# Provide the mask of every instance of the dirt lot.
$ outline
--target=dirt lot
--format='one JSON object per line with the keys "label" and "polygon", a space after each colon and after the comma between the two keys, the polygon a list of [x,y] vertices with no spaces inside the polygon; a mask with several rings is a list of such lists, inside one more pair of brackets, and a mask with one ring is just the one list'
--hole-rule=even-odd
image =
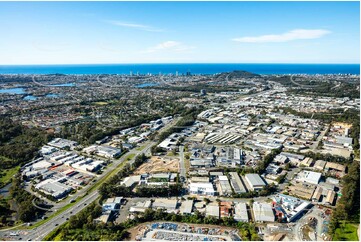
{"label": "dirt lot", "polygon": [[234,230],[234,228],[230,227],[216,225],[202,224],[180,223],[176,222],[164,221],[154,221],[150,222],[146,222],[138,225],[138,226],[131,228],[127,230],[130,234],[130,238],[127,240],[134,241],[136,240],[136,236],[139,235],[143,234],[146,229],[148,224],[157,223],[170,223],[177,224],[180,226],[185,225],[197,228],[215,228],[220,229],[220,230],[222,234],[225,230],[226,231]]}
{"label": "dirt lot", "polygon": [[152,156],[149,162],[145,163],[138,168],[134,173],[134,174],[138,175],[146,173],[151,173],[170,172],[178,172],[179,170],[179,159],[177,158],[168,158],[156,156]]}
{"label": "dirt lot", "polygon": [[340,122],[333,122],[332,124],[335,126],[341,126],[343,128],[350,128],[353,126],[351,124]]}

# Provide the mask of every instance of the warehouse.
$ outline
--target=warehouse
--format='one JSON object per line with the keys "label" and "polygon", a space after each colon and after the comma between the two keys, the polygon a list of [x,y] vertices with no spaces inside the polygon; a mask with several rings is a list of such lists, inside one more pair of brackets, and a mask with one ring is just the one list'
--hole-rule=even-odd
{"label": "warehouse", "polygon": [[193,206],[194,200],[187,200],[183,201],[180,207],[180,213],[184,215],[189,215],[191,214],[193,210]]}
{"label": "warehouse", "polygon": [[246,174],[245,176],[245,180],[247,183],[249,187],[252,191],[255,191],[263,189],[266,184],[262,178],[257,174]]}
{"label": "warehouse", "polygon": [[219,176],[218,185],[219,183],[219,194],[222,196],[227,196],[232,194],[232,189],[229,183],[227,176]]}
{"label": "warehouse", "polygon": [[64,197],[73,190],[73,188],[59,182],[55,180],[51,179],[47,179],[47,180],[41,182],[35,186],[35,188],[46,194],[51,196],[57,199],[63,198]]}
{"label": "warehouse", "polygon": [[323,160],[317,160],[314,165],[313,167],[318,170],[323,171],[323,170],[325,167],[327,162]]}
{"label": "warehouse", "polygon": [[322,174],[320,173],[309,171],[301,171],[298,175],[296,179],[301,182],[304,182],[316,185],[319,183]]}
{"label": "warehouse", "polygon": [[209,195],[214,196],[216,192],[215,191],[212,183],[190,183],[189,186],[189,191],[191,194],[204,195]]}
{"label": "warehouse", "polygon": [[239,202],[241,203],[236,203],[234,207],[235,211],[234,216],[234,220],[238,222],[240,221],[243,222],[248,222],[249,220],[248,214],[247,207],[246,203]]}
{"label": "warehouse", "polygon": [[255,221],[256,222],[274,222],[275,220],[275,216],[271,205],[267,203],[254,202],[253,205],[253,210]]}
{"label": "warehouse", "polygon": [[152,205],[152,208],[157,209],[165,209],[168,213],[175,212],[176,208],[177,208],[178,202],[176,199],[172,199],[160,198],[159,199],[155,199]]}
{"label": "warehouse", "polygon": [[315,191],[312,197],[312,201],[315,202],[319,202],[321,198],[323,190],[322,187],[318,186]]}
{"label": "warehouse", "polygon": [[327,204],[332,206],[334,202],[336,193],[334,191],[330,190],[329,190],[326,197],[325,204]]}
{"label": "warehouse", "polygon": [[217,203],[207,204],[205,211],[206,210],[205,212],[206,216],[210,216],[218,218],[220,217],[220,212],[219,205]]}
{"label": "warehouse", "polygon": [[241,180],[237,172],[230,172],[229,174],[231,178],[230,180],[231,186],[232,186],[235,193],[238,194],[247,192],[242,181]]}

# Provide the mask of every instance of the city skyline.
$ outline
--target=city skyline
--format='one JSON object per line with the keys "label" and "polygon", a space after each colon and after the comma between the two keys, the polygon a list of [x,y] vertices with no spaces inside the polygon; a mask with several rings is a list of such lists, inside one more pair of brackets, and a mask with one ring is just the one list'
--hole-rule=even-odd
{"label": "city skyline", "polygon": [[0,25],[6,34],[0,41],[0,65],[59,64],[166,63],[343,63],[360,63],[359,2],[181,2],[15,2],[0,2]]}

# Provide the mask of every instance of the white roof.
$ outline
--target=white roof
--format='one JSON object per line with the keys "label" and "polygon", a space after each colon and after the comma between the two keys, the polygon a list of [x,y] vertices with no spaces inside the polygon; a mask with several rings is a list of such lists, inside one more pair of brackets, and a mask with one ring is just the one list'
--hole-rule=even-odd
{"label": "white roof", "polygon": [[236,203],[234,207],[235,207],[235,211],[234,218],[236,221],[247,221],[249,220],[248,215],[246,203]]}
{"label": "white roof", "polygon": [[263,203],[255,202],[253,204],[253,210],[256,222],[257,221],[274,222],[275,220],[275,216],[271,205],[267,203]]}
{"label": "white roof", "polygon": [[214,192],[213,184],[211,183],[190,183],[189,186],[189,190],[192,192],[198,192],[198,190],[205,190],[205,192]]}

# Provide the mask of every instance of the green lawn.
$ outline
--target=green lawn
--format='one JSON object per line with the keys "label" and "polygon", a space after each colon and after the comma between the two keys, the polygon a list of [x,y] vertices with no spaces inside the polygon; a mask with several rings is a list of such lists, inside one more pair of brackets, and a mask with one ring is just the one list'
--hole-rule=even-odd
{"label": "green lawn", "polygon": [[16,174],[17,174],[19,170],[19,166],[16,166],[16,167],[9,169],[2,169],[0,172],[0,184],[4,184],[2,185],[4,186],[11,182],[11,178]]}
{"label": "green lawn", "polygon": [[137,147],[136,150],[140,151],[144,149],[146,146],[147,145],[142,145],[144,146]]}
{"label": "green lawn", "polygon": [[346,225],[341,224],[340,228],[337,228],[333,237],[333,241],[359,241],[357,233],[357,225],[349,224],[344,224]]}

